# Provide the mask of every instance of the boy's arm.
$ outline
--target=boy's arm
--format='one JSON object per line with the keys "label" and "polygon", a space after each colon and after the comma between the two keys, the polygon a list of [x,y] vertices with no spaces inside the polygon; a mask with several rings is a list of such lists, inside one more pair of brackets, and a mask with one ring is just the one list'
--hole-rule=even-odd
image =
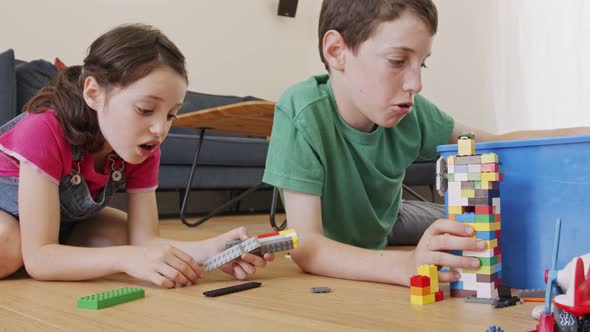
{"label": "boy's arm", "polygon": [[448,143],[451,144],[457,144],[457,139],[459,135],[466,133],[473,133],[478,142],[488,141],[511,140],[526,139],[561,136],[582,135],[590,134],[590,127],[576,127],[545,130],[523,131],[518,131],[502,134],[493,134],[486,131],[474,128],[455,121],[454,129]]}
{"label": "boy's arm", "polygon": [[[483,241],[472,238],[473,229],[465,226],[460,223],[447,220],[438,220],[428,229],[415,250],[410,251],[388,250],[371,250],[352,246],[334,241],[323,236],[321,214],[321,200],[319,196],[284,189],[283,193],[289,228],[296,229],[299,240],[299,248],[291,251],[291,257],[302,270],[309,273],[339,278],[396,284],[409,286],[410,277],[416,274],[418,265],[431,264],[461,268],[479,268],[479,261],[473,258],[456,256],[445,252],[447,250],[482,250],[485,245]],[[456,281],[460,275],[451,273],[441,273],[439,280],[443,282]]]}
{"label": "boy's arm", "polygon": [[359,248],[332,240],[324,236],[322,230],[321,207],[321,200],[319,196],[284,189],[283,193],[289,228],[296,229],[299,240],[299,248],[291,251],[291,257],[302,270],[309,273],[345,279],[401,284],[408,284],[409,280],[404,277],[416,271],[403,270],[410,265],[411,253],[406,251],[382,251]]}

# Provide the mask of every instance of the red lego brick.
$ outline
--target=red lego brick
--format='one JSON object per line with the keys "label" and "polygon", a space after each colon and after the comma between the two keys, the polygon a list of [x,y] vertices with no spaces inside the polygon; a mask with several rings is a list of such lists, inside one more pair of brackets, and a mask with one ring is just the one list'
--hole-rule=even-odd
{"label": "red lego brick", "polygon": [[478,214],[493,214],[493,206],[483,206],[477,205],[479,206],[475,206],[475,213]]}
{"label": "red lego brick", "polygon": [[495,288],[499,287],[497,286],[503,283],[502,280],[503,279],[497,279],[493,282],[495,283]]}
{"label": "red lego brick", "polygon": [[501,216],[500,214],[496,214],[495,216],[495,220],[496,222],[500,222],[501,220]]}
{"label": "red lego brick", "polygon": [[440,291],[435,292],[435,302],[438,302],[443,300],[444,298],[444,294],[442,290],[438,290]]}
{"label": "red lego brick", "polygon": [[502,255],[501,254],[501,246],[498,245],[498,246],[494,248],[494,256]]}
{"label": "red lego brick", "polygon": [[470,297],[477,297],[477,291],[471,290],[451,289],[450,291],[451,297],[463,297],[461,298]]}
{"label": "red lego brick", "polygon": [[430,285],[430,278],[427,276],[416,275],[410,278],[410,285],[416,287],[421,287],[419,288],[425,287],[429,287]]}
{"label": "red lego brick", "polygon": [[499,167],[498,163],[483,163],[485,164],[481,164],[481,172],[498,172]]}
{"label": "red lego brick", "polygon": [[501,230],[497,230],[495,233],[496,239],[498,239],[498,241],[500,241],[501,235]]}

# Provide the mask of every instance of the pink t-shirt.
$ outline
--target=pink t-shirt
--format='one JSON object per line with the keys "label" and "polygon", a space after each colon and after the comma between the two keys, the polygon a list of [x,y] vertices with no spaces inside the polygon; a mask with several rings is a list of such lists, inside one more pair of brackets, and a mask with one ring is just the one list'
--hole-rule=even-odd
{"label": "pink t-shirt", "polygon": [[[61,125],[54,112],[50,110],[40,113],[30,113],[12,128],[0,136],[0,176],[19,177],[19,163],[27,162],[35,166],[41,173],[46,175],[53,183],[58,184],[63,176],[70,174],[75,164],[72,160],[72,153],[71,146],[65,138]],[[124,162],[124,170],[127,192],[142,192],[153,191],[157,188],[160,151],[157,147],[148,158],[140,164],[131,164]],[[108,184],[112,161],[107,160],[104,171],[99,173],[94,170],[94,160],[92,154],[88,152],[84,152],[83,160],[80,164],[80,175],[85,179],[92,196],[96,198],[101,189]],[[115,167],[120,168],[121,162],[120,158]]]}

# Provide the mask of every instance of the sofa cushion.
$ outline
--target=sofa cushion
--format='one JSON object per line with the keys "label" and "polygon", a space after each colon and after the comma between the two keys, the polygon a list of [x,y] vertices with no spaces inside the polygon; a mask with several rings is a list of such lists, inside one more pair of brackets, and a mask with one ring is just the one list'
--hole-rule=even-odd
{"label": "sofa cushion", "polygon": [[[247,189],[261,182],[264,171],[264,167],[235,167],[213,166],[204,166],[197,168],[193,179],[191,188],[210,190],[237,189]],[[186,166],[161,165],[159,173],[158,190],[162,191],[171,190],[185,189],[190,175],[191,168]]]}
{"label": "sofa cushion", "polygon": [[[199,165],[220,166],[235,166],[258,167],[264,167],[268,148],[268,141],[263,138],[233,137],[221,136],[211,136],[206,134],[204,140],[199,157]],[[197,146],[199,138],[196,130],[192,130],[193,135],[170,133],[161,146],[161,165],[192,165],[195,150]]]}
{"label": "sofa cushion", "polygon": [[25,103],[31,99],[49,80],[55,76],[57,70],[53,64],[44,60],[36,60],[34,61],[28,62],[16,65],[17,93],[17,110],[20,112]]}
{"label": "sofa cushion", "polygon": [[0,125],[15,117],[17,108],[16,103],[16,81],[14,53],[12,49],[10,49],[0,54]]}

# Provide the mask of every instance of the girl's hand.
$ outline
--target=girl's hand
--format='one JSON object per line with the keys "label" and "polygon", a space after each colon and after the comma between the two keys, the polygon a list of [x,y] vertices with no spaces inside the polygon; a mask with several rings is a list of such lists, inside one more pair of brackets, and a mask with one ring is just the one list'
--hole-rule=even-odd
{"label": "girl's hand", "polygon": [[125,265],[124,272],[133,277],[151,282],[159,286],[167,288],[189,286],[195,283],[204,276],[204,269],[188,254],[171,245],[166,244],[162,245],[138,246],[130,247],[130,256],[125,258]]}
{"label": "girl's hand", "polygon": [[[440,266],[446,266],[450,268],[461,268],[473,270],[479,268],[480,262],[477,258],[457,256],[445,251],[450,250],[473,251],[481,251],[485,249],[485,242],[479,239],[473,238],[474,232],[473,228],[462,223],[444,219],[439,219],[432,224],[425,232],[413,253],[413,258],[412,263],[414,272],[416,272],[416,267],[425,264],[432,264]],[[439,272],[439,282],[450,282],[458,280],[460,276],[459,272]]]}
{"label": "girl's hand", "polygon": [[[270,253],[266,253],[263,257],[248,253],[245,253],[238,259],[224,265],[220,269],[235,278],[241,280],[245,279],[256,272],[256,267],[261,268],[266,266],[267,262],[270,262],[274,260],[274,255]],[[212,239],[211,257],[227,249],[225,244],[231,240],[239,239],[244,241],[250,238],[248,235],[245,227],[240,227],[218,236]]]}

